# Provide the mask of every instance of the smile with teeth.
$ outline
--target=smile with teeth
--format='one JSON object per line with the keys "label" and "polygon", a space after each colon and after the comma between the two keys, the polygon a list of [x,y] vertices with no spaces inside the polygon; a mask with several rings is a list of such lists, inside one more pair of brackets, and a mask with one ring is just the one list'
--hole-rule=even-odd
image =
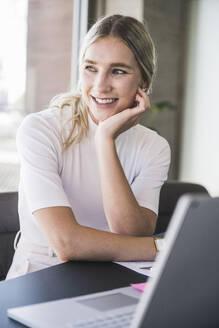
{"label": "smile with teeth", "polygon": [[107,104],[115,102],[117,99],[118,98],[101,98],[91,97],[98,103],[103,104]]}

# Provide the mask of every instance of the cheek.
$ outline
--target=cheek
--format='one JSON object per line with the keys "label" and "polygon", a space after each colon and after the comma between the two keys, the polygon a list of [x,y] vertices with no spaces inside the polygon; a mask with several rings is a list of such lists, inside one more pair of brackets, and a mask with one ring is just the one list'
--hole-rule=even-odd
{"label": "cheek", "polygon": [[122,80],[121,87],[121,91],[123,88],[124,93],[130,92],[132,90],[136,90],[132,92],[135,92],[137,90],[138,86],[138,81],[135,79],[128,79],[123,81]]}
{"label": "cheek", "polygon": [[120,86],[120,96],[126,98],[127,102],[128,102],[135,97],[137,91],[138,85],[138,81],[134,80],[130,81],[123,81],[123,82]]}
{"label": "cheek", "polygon": [[81,87],[84,91],[85,90],[91,85],[91,77],[87,74],[85,73],[87,72],[83,72],[80,74]]}
{"label": "cheek", "polygon": [[83,74],[84,73],[80,74],[80,87],[82,95],[83,98],[86,104],[88,105],[89,99],[88,95],[89,85],[89,81],[87,77]]}
{"label": "cheek", "polygon": [[120,103],[122,110],[129,107],[133,106],[133,105],[138,87],[139,85],[139,83],[137,79],[133,79],[124,81],[123,82],[120,86],[120,90],[119,94],[121,102]]}

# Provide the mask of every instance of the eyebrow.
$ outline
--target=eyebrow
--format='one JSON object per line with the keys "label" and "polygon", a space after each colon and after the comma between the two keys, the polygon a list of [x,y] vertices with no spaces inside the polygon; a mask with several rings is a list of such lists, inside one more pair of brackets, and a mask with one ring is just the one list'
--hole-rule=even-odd
{"label": "eyebrow", "polygon": [[[118,63],[111,63],[110,66],[113,67],[121,67],[126,68],[132,70],[133,70],[133,67],[130,66],[124,63],[116,62]],[[92,64],[97,65],[97,62],[87,59],[86,58],[85,63],[89,63]]]}

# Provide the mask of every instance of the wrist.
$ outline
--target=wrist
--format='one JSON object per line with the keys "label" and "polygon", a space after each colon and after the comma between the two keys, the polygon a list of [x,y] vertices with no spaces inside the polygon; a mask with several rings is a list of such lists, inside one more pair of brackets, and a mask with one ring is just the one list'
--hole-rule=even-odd
{"label": "wrist", "polygon": [[114,117],[111,117],[103,121],[99,122],[98,127],[96,131],[97,138],[99,136],[100,136],[102,140],[104,138],[114,140],[116,138],[116,134],[117,130],[114,125],[115,125],[114,120],[113,122]]}
{"label": "wrist", "polygon": [[98,127],[98,128],[95,134],[95,142],[96,146],[100,146],[102,145],[107,146],[114,145],[114,140],[112,136],[105,131],[104,130],[104,129]]}

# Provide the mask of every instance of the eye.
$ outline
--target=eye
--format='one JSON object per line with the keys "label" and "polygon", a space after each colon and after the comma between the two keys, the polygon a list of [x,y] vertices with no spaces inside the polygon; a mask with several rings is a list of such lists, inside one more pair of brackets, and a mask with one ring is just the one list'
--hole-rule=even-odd
{"label": "eye", "polygon": [[86,65],[84,69],[91,72],[96,72],[96,68],[95,67],[90,65]]}
{"label": "eye", "polygon": [[123,70],[119,69],[116,69],[116,68],[112,70],[112,74],[114,75],[118,75],[127,74],[127,72]]}

